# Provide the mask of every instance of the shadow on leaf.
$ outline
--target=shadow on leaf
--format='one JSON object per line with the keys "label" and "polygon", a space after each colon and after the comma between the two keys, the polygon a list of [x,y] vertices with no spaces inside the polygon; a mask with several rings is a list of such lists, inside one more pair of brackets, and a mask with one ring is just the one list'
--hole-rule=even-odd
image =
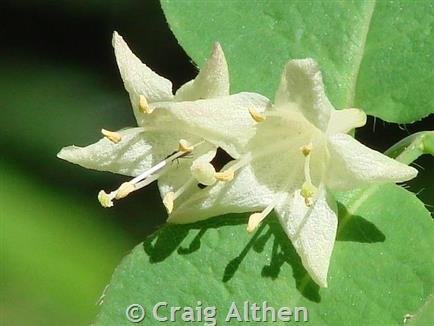
{"label": "shadow on leaf", "polygon": [[[236,216],[231,216],[230,218],[218,217],[196,223],[186,224],[168,224],[147,238],[143,244],[143,248],[148,255],[151,263],[157,263],[164,260],[177,250],[178,254],[183,255],[192,253],[200,249],[201,239],[205,234],[207,230],[224,226],[241,224],[245,221]],[[188,247],[181,247],[181,244],[190,232],[195,230],[199,230],[195,237],[189,245]]]}
{"label": "shadow on leaf", "polygon": [[261,225],[248,243],[238,256],[231,260],[226,267],[223,276],[223,282],[229,282],[234,276],[239,266],[251,248],[257,252],[263,252],[268,241],[272,241],[270,263],[265,265],[261,272],[261,276],[273,279],[277,279],[283,265],[286,263],[291,266],[296,283],[297,290],[306,298],[315,302],[320,302],[319,287],[310,277],[302,265],[301,261],[294,248],[281,227],[277,219],[274,214],[268,218],[266,222]]}
{"label": "shadow on leaf", "polygon": [[[319,286],[312,280],[302,265],[301,260],[282,228],[276,216],[272,213],[251,237],[238,255],[227,262],[221,280],[226,283],[232,280],[251,250],[258,253],[264,253],[264,262],[266,256],[271,258],[262,268],[261,277],[277,279],[285,263],[291,266],[297,289],[305,298],[314,302],[320,302]],[[188,255],[200,250],[202,240],[208,230],[235,225],[246,224],[246,214],[233,214],[213,218],[208,220],[190,224],[178,225],[171,224],[165,226],[144,241],[143,247],[148,256],[151,263],[157,263],[164,260],[175,252],[179,255]],[[351,215],[342,204],[338,204],[339,214],[339,224],[337,234],[337,241],[351,241],[365,243],[381,242],[385,240],[384,234],[373,224],[359,216]],[[183,244],[188,236],[191,240],[187,245]],[[197,233],[192,237],[193,232]]]}
{"label": "shadow on leaf", "polygon": [[349,241],[365,243],[384,242],[385,240],[385,236],[374,224],[359,216],[349,213],[345,206],[338,202],[338,211],[339,221],[337,233],[337,241]]}

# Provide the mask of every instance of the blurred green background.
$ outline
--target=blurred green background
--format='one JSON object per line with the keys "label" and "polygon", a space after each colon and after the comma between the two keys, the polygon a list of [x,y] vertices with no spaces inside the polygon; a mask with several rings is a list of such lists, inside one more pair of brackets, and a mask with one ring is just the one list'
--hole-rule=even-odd
{"label": "blurred green background", "polygon": [[[100,128],[113,130],[136,125],[116,66],[111,45],[112,31],[116,30],[123,35],[135,53],[158,73],[172,80],[175,89],[195,75],[196,69],[174,38],[166,23],[158,1],[133,0],[81,1],[66,0],[16,1],[2,0],[0,6],[1,23],[0,34],[0,167],[1,175],[0,192],[1,254],[0,287],[0,323],[6,325],[85,325],[91,322],[98,310],[98,301],[114,269],[122,258],[139,242],[165,221],[165,214],[155,184],[119,203],[111,209],[102,209],[95,198],[100,189],[111,190],[127,178],[111,174],[87,170],[57,159],[56,154],[61,147],[72,144],[85,145],[100,139]],[[368,125],[358,132],[358,138],[367,145],[382,151],[412,132],[428,129],[433,120],[428,118],[413,125],[401,126],[386,123],[370,118]],[[417,162],[421,167],[421,176],[409,185],[428,204],[432,204],[433,185],[433,158],[424,156]]]}

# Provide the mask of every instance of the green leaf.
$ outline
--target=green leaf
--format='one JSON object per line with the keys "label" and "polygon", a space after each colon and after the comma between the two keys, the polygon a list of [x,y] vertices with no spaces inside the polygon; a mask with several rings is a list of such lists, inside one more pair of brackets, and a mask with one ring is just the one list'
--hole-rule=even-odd
{"label": "green leaf", "polygon": [[403,139],[394,145],[385,152],[385,154],[403,163],[407,164],[411,163],[424,154],[429,154],[434,156],[434,131],[422,131],[409,136]]}
{"label": "green leaf", "polygon": [[422,118],[433,112],[434,104],[431,86],[434,82],[432,66],[432,54],[434,50],[432,31],[434,27],[433,2],[429,0],[407,1],[257,1],[234,0],[196,1],[160,0],[170,26],[179,42],[196,63],[203,65],[214,41],[221,41],[228,59],[233,93],[243,90],[256,91],[273,98],[284,65],[289,59],[312,57],[320,63],[328,94],[337,108],[360,107],[370,114],[391,122],[409,123]]}
{"label": "green leaf", "polygon": [[[261,304],[264,300],[273,307],[287,306],[291,308],[305,306],[309,311],[309,322],[314,325],[401,325],[405,315],[417,313],[427,302],[434,289],[434,262],[431,258],[434,244],[434,224],[422,203],[411,193],[395,185],[384,185],[342,194],[339,198],[340,219],[336,245],[332,257],[329,279],[329,289],[319,289],[308,276],[288,239],[274,216],[269,218],[252,237],[246,233],[246,215],[229,215],[190,225],[166,225],[143,243],[135,248],[116,270],[106,294],[96,325],[131,325],[125,316],[125,308],[134,303],[143,305],[147,310],[144,324],[149,325],[160,325],[152,316],[152,309],[156,303],[166,301],[171,306],[196,306],[199,300],[203,306],[217,306],[218,325],[223,321],[233,300],[241,310],[244,300]],[[168,309],[162,309],[161,315],[168,316]],[[177,324],[182,323],[178,314]]]}

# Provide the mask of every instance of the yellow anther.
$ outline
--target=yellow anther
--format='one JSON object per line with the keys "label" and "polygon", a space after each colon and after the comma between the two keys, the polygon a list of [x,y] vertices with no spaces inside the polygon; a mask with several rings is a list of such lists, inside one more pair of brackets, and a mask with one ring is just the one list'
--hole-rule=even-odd
{"label": "yellow anther", "polygon": [[114,143],[118,143],[122,138],[120,134],[119,133],[110,131],[105,129],[101,129],[101,133],[109,140]]}
{"label": "yellow anther", "polygon": [[231,169],[229,169],[222,172],[216,172],[214,175],[214,176],[217,180],[226,182],[231,181],[234,177],[234,171]]}
{"label": "yellow anther", "polygon": [[127,196],[132,192],[135,190],[135,185],[129,182],[125,182],[123,183],[122,183],[116,192],[116,194],[115,198],[117,199],[121,199]]}
{"label": "yellow anther", "polygon": [[248,233],[252,233],[259,225],[263,219],[264,217],[262,213],[255,213],[251,214],[248,221],[247,230]]}
{"label": "yellow anther", "polygon": [[153,109],[149,106],[148,102],[145,96],[141,95],[140,94],[139,101],[139,111],[142,113],[146,113],[148,114],[152,113]]}
{"label": "yellow anther", "polygon": [[189,142],[184,139],[179,140],[178,151],[183,152],[190,152],[192,151],[194,147],[188,143]]}
{"label": "yellow anther", "polygon": [[304,197],[306,206],[311,207],[313,204],[313,198],[316,192],[317,188],[314,186],[309,182],[305,182],[302,186],[300,193],[301,196]]}
{"label": "yellow anther", "polygon": [[167,210],[168,214],[171,214],[172,210],[173,212],[175,196],[174,192],[169,192],[164,196],[163,201],[163,203],[165,206]]}
{"label": "yellow anther", "polygon": [[101,205],[105,208],[111,207],[113,206],[112,197],[108,194],[104,192],[106,191],[101,190],[98,194],[98,199]]}
{"label": "yellow anther", "polygon": [[304,156],[308,156],[311,153],[312,149],[312,145],[310,144],[306,145],[305,145],[301,147],[300,148],[300,149]]}
{"label": "yellow anther", "polygon": [[266,116],[257,112],[255,109],[256,108],[251,107],[250,109],[249,107],[249,112],[252,118],[257,122],[262,122],[266,120]]}

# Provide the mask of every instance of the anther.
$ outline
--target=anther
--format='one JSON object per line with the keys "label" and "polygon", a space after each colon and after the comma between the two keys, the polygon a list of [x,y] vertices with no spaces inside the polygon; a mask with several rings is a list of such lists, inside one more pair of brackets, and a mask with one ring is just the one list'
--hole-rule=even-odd
{"label": "anther", "polygon": [[268,215],[273,209],[276,205],[280,199],[280,197],[274,201],[269,205],[261,212],[257,213],[254,213],[250,215],[247,227],[247,232],[249,233],[253,232]]}
{"label": "anther", "polygon": [[101,129],[101,133],[109,140],[114,143],[118,143],[122,138],[120,134],[119,133],[110,131],[105,129]]}
{"label": "anther", "polygon": [[248,221],[247,230],[248,233],[252,233],[259,225],[264,218],[263,214],[261,213],[255,213],[251,214]]}
{"label": "anther", "polygon": [[132,192],[135,190],[135,185],[129,182],[125,182],[123,183],[122,183],[116,192],[115,198],[117,199],[121,199],[127,196]]}
{"label": "anther", "polygon": [[145,113],[148,114],[152,113],[153,109],[151,108],[150,107],[146,98],[144,95],[140,95],[139,100],[139,110],[141,113]]}
{"label": "anther", "polygon": [[195,147],[191,145],[184,139],[180,139],[179,143],[178,148],[179,151],[184,153],[187,152],[191,152],[194,148]]}
{"label": "anther", "polygon": [[249,112],[252,118],[257,122],[262,122],[266,120],[266,116],[257,112],[255,109],[256,108],[251,107],[250,109],[249,107]]}
{"label": "anther", "polygon": [[312,149],[312,145],[310,144],[306,145],[303,145],[300,149],[304,156],[306,157],[311,153]]}
{"label": "anther", "polygon": [[227,182],[233,180],[234,176],[234,171],[231,169],[229,169],[222,172],[216,172],[214,175],[215,178],[220,181]]}
{"label": "anther", "polygon": [[173,210],[174,206],[175,194],[174,192],[169,192],[164,196],[163,201],[163,203],[167,210],[168,214],[170,214]]}

